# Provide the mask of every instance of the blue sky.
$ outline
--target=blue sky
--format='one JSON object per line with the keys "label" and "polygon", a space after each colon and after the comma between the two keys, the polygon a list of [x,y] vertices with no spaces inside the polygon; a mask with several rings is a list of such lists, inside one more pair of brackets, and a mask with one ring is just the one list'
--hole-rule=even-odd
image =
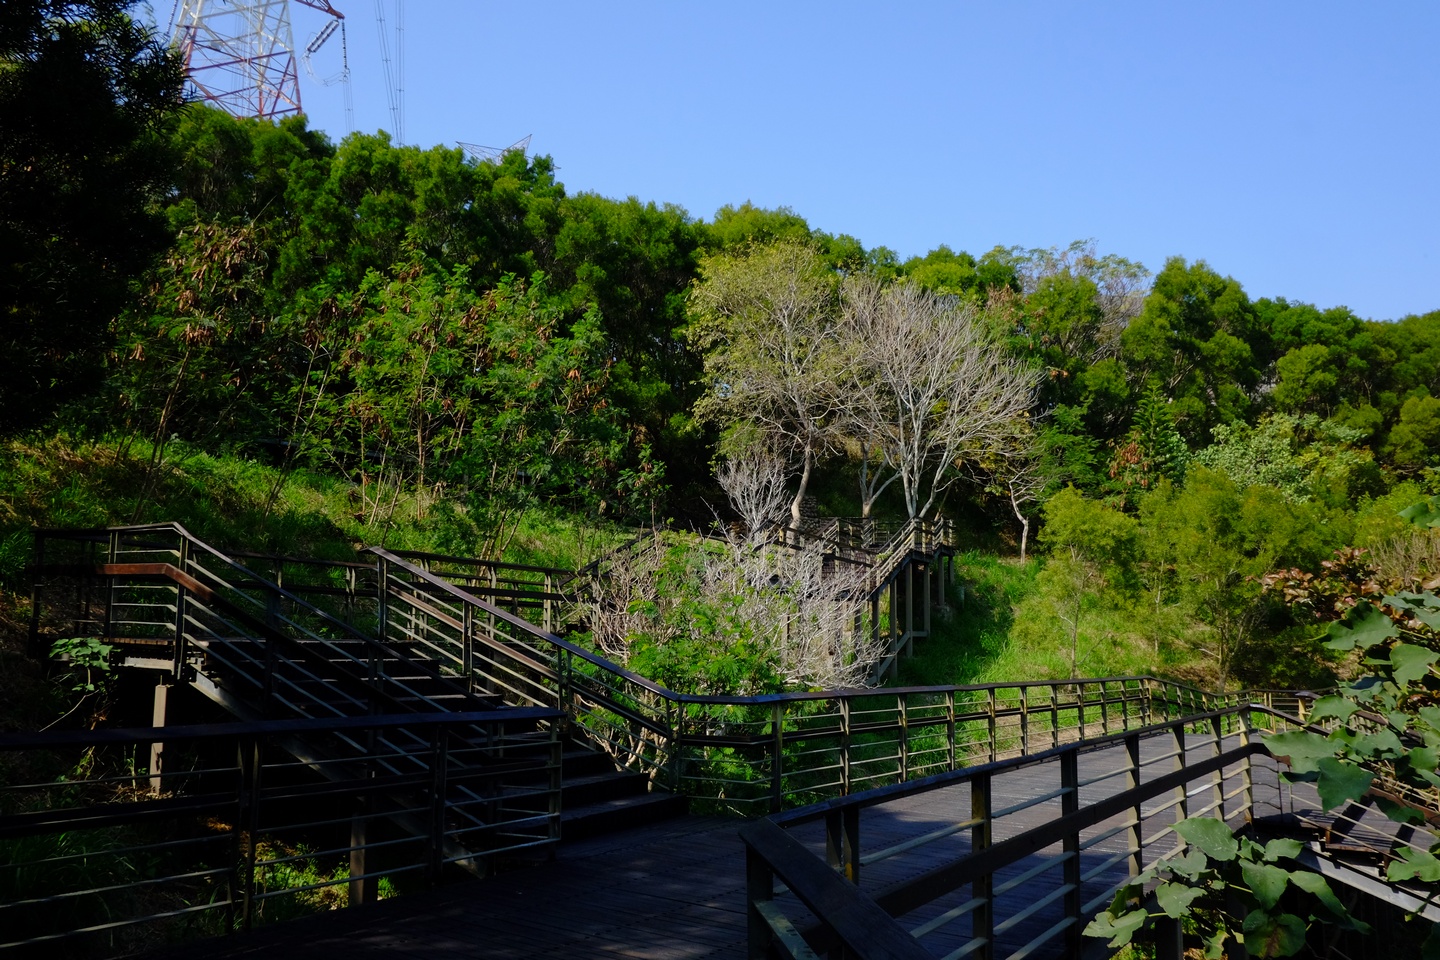
{"label": "blue sky", "polygon": [[[998,244],[1043,247],[1094,237],[1100,248],[1159,269],[1168,255],[1204,260],[1240,281],[1252,297],[1281,295],[1382,319],[1440,308],[1440,4],[1054,2],[862,4],[837,2],[495,3],[484,0],[409,0],[404,7],[404,141],[422,146],[463,141],[502,146],[533,133],[532,151],[552,155],[568,190],[673,203],[704,219],[728,202],[790,207],[817,227],[914,256],[943,243],[978,254]],[[390,129],[373,0],[332,0],[346,15],[357,130]],[[321,87],[302,74],[303,99],[313,123],[339,140],[348,130],[339,87]],[[293,5],[297,46],[319,29],[324,16]],[[393,58],[396,0],[384,0]]]}

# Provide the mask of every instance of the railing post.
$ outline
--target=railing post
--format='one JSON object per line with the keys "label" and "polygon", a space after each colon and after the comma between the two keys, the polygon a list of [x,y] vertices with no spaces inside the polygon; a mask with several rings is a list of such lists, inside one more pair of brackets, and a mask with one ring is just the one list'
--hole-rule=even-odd
{"label": "railing post", "polygon": [[543,627],[546,632],[553,633],[555,628],[554,622],[553,595],[553,575],[547,571],[544,575],[544,589],[545,593],[542,607]]}
{"label": "railing post", "polygon": [[[1253,755],[1246,753],[1241,769],[1242,785],[1241,799],[1243,815],[1248,819],[1253,819],[1254,812]],[[1247,747],[1251,744],[1252,716],[1249,706],[1244,706],[1239,715],[1239,738],[1242,745]]]}
{"label": "railing post", "polygon": [[[972,898],[980,903],[972,912],[972,938],[982,941],[982,945],[972,954],[984,960],[993,960],[994,916],[992,896],[993,890],[993,878],[989,873],[972,882]],[[993,838],[991,776],[987,773],[982,773],[971,779],[971,817],[975,824],[971,829],[971,854],[990,848]]]}
{"label": "railing post", "polygon": [[908,703],[905,694],[897,694],[898,748],[898,754],[900,766],[900,782],[908,782],[910,778],[909,771],[908,714]]}
{"label": "railing post", "polygon": [[1020,704],[1021,756],[1027,756],[1030,752],[1029,723],[1029,707],[1028,686],[1021,684],[1018,688],[1020,695]]}
{"label": "railing post", "polygon": [[682,706],[676,700],[665,698],[667,726],[665,748],[666,754],[666,773],[671,791],[678,794],[681,790],[681,768],[683,762],[679,740],[679,733],[681,725]]}
{"label": "railing post", "polygon": [[[1222,822],[1227,822],[1225,806],[1225,772],[1222,768],[1215,771],[1212,782],[1212,804]],[[1222,716],[1212,717],[1210,723],[1211,731],[1211,757],[1219,757],[1223,752],[1223,743]]]}
{"label": "railing post", "polygon": [[[1176,771],[1182,771],[1186,765],[1186,752],[1185,733],[1183,725],[1177,722],[1170,727],[1173,748],[1175,754],[1171,767]],[[1183,784],[1176,787],[1174,792],[1175,804],[1174,822],[1178,822],[1188,817],[1188,792],[1186,786]]]}
{"label": "railing post", "polygon": [[[1128,872],[1131,878],[1138,876],[1143,870],[1143,807],[1139,802],[1130,810],[1131,824],[1127,830]],[[1124,745],[1127,759],[1126,782],[1126,789],[1134,789],[1140,786],[1141,764],[1139,735],[1132,734],[1124,737]]]}
{"label": "railing post", "polygon": [[987,729],[989,742],[988,751],[988,762],[996,762],[999,754],[996,694],[995,686],[986,687],[987,699]]}
{"label": "railing post", "polygon": [[389,562],[384,556],[377,556],[376,570],[377,574],[377,638],[383,643],[388,642],[389,623]]}
{"label": "railing post", "polygon": [[[1062,882],[1067,889],[1063,899],[1065,916],[1069,923],[1065,935],[1067,956],[1080,956],[1081,936],[1085,920],[1082,916],[1081,889],[1080,836],[1077,831],[1066,834],[1062,842],[1064,861],[1062,868]],[[1060,757],[1062,794],[1061,799],[1062,817],[1079,812],[1078,744],[1063,752]]]}
{"label": "railing post", "polygon": [[476,683],[474,653],[474,623],[473,608],[471,604],[467,602],[462,605],[462,667],[466,688],[473,692],[481,685]]}
{"label": "railing post", "polygon": [[771,756],[772,762],[770,800],[771,813],[779,812],[783,807],[783,757],[784,737],[783,730],[784,708],[782,702],[776,702],[772,707],[772,725]]}
{"label": "railing post", "polygon": [[859,807],[847,805],[827,812],[825,816],[826,842],[826,854],[829,865],[841,873],[852,883],[858,886],[860,881]]}
{"label": "railing post", "polygon": [[[167,677],[160,672],[154,689],[152,708],[152,727],[163,728],[168,724],[168,699],[175,677]],[[163,780],[165,747],[163,741],[156,740],[151,742],[150,759],[150,791],[152,795],[158,796],[164,792]]]}
{"label": "railing post", "polygon": [[[103,619],[103,636],[108,639],[112,636],[114,630],[113,613],[117,591],[115,578],[107,578],[105,590],[105,601]],[[108,537],[106,563],[111,564],[118,563],[120,533],[116,530],[111,530]]]}
{"label": "railing post", "polygon": [[242,854],[241,861],[241,929],[250,929],[254,920],[256,884],[256,864],[258,843],[259,811],[261,783],[261,749],[259,737],[241,738],[236,746],[239,776],[236,823],[241,835]]}
{"label": "railing post", "polygon": [[951,689],[946,692],[946,711],[947,761],[948,769],[953,771],[958,768],[957,761],[957,748],[956,695],[955,690]]}
{"label": "railing post", "polygon": [[1051,747],[1058,747],[1060,743],[1058,684],[1052,682],[1049,686],[1049,703],[1051,738]]}
{"label": "railing post", "polygon": [[840,708],[841,740],[840,747],[841,789],[842,795],[848,796],[852,791],[851,779],[852,775],[851,764],[852,730],[851,726],[852,722],[851,701],[849,697],[841,697],[839,704]]}
{"label": "railing post", "polygon": [[[368,791],[354,798],[352,811],[349,859],[349,870],[348,901],[351,906],[373,902],[376,898],[377,886],[375,879],[364,876],[368,873],[368,830],[370,811],[370,795]],[[368,730],[365,737],[366,745],[363,776],[368,780],[375,776],[375,752],[376,730]]]}
{"label": "railing post", "polygon": [[768,923],[757,908],[758,904],[774,900],[774,874],[770,865],[761,854],[747,844],[746,849],[746,885],[747,953],[748,960],[769,960],[771,931]]}
{"label": "railing post", "polygon": [[445,828],[445,817],[447,802],[448,731],[443,725],[432,726],[431,761],[431,801],[429,815],[426,874],[427,882],[432,886],[438,884],[444,860]]}

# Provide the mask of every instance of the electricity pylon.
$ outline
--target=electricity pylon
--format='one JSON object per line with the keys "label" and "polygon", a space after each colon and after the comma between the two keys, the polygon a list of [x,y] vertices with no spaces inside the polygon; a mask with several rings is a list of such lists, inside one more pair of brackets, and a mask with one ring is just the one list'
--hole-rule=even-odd
{"label": "electricity pylon", "polygon": [[[302,112],[296,54],[291,31],[290,0],[177,0],[173,22],[172,41],[182,53],[188,79],[198,97],[234,115],[271,119]],[[326,0],[293,0],[303,5],[327,14],[335,19],[314,37],[303,54],[306,62],[335,31],[334,23],[339,23],[344,44],[343,15]],[[345,77],[348,81],[348,55],[342,54],[346,60]]]}

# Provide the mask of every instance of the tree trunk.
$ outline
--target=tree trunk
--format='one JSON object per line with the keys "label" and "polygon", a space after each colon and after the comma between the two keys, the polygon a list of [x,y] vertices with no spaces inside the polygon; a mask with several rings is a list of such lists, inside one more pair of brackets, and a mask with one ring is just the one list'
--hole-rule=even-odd
{"label": "tree trunk", "polygon": [[814,457],[812,446],[808,441],[804,450],[802,472],[799,479],[798,489],[791,506],[792,527],[799,528],[802,518],[802,502],[806,492],[811,475]]}

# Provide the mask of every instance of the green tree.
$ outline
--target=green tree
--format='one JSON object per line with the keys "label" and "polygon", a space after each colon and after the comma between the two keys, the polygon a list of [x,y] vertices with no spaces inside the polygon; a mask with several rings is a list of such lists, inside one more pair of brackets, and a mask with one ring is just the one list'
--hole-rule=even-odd
{"label": "green tree", "polygon": [[1050,499],[1044,506],[1044,525],[1039,536],[1040,542],[1050,550],[1049,560],[1036,579],[1040,588],[1050,601],[1055,614],[1068,628],[1071,676],[1078,676],[1082,621],[1087,605],[1096,601],[1102,593],[1126,593],[1133,584],[1139,529],[1136,520],[1098,501],[1088,499],[1073,488],[1067,488]]}
{"label": "green tree", "polygon": [[1124,496],[1133,498],[1154,487],[1164,479],[1177,480],[1182,477],[1190,458],[1189,450],[1177,430],[1170,404],[1152,384],[1143,397],[1134,414],[1129,433],[1113,446],[1109,471],[1110,485]]}
{"label": "green tree", "polygon": [[1133,378],[1142,385],[1156,387],[1173,401],[1176,423],[1191,442],[1204,437],[1211,426],[1245,417],[1261,376],[1254,347],[1263,340],[1251,303],[1238,282],[1215,273],[1203,260],[1190,264],[1176,256],[1158,273],[1141,313],[1122,336],[1122,357]]}
{"label": "green tree", "polygon": [[801,505],[819,458],[832,444],[847,400],[840,391],[849,361],[841,347],[838,315],[838,279],[812,245],[790,241],[747,247],[740,254],[718,253],[704,258],[690,298],[691,322],[685,335],[705,356],[706,390],[696,405],[697,415],[731,429],[748,425],[758,428],[765,444],[774,446],[791,462],[798,463],[798,488],[791,507],[792,522],[799,524]]}
{"label": "green tree", "polygon": [[[1261,596],[1259,577],[1284,565],[1316,563],[1348,538],[1348,525],[1317,504],[1293,502],[1277,489],[1258,484],[1242,488],[1224,474],[1196,464],[1189,471],[1182,487],[1165,479],[1140,504],[1141,522],[1154,533],[1146,538],[1147,559],[1157,567],[1173,569],[1173,590],[1210,630],[1202,649],[1215,662],[1221,688],[1235,676],[1241,657],[1262,636],[1270,606]],[[1255,675],[1244,679],[1269,680]]]}
{"label": "green tree", "polygon": [[1389,433],[1383,451],[1397,468],[1409,474],[1425,466],[1432,466],[1440,462],[1440,400],[1425,392],[1406,399],[1400,408],[1398,421]]}
{"label": "green tree", "polygon": [[110,343],[109,321],[122,309],[130,281],[167,247],[170,233],[151,207],[171,182],[172,157],[166,133],[181,104],[182,66],[159,39],[129,16],[123,0],[9,0],[0,14],[0,306],[0,414],[9,430],[39,423],[58,404],[98,387],[101,362]]}

